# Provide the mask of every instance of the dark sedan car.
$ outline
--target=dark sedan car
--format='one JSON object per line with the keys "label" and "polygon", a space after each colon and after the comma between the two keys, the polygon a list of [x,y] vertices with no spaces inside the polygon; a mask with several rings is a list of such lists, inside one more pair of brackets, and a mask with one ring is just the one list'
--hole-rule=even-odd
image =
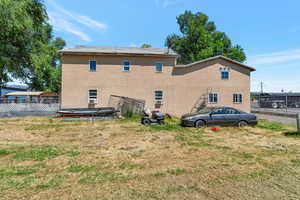
{"label": "dark sedan car", "polygon": [[206,108],[196,113],[187,114],[182,116],[181,121],[182,126],[187,126],[200,128],[201,127],[212,125],[229,126],[236,126],[243,127],[249,125],[255,125],[257,124],[257,120],[255,115],[253,114],[247,113],[237,109],[229,107],[216,107],[214,108]]}

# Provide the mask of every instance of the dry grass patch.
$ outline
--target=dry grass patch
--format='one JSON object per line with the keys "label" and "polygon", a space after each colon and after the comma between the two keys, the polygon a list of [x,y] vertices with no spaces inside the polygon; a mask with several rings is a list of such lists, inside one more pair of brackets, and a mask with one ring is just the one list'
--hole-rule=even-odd
{"label": "dry grass patch", "polygon": [[219,132],[214,132],[209,128],[200,129],[180,127],[178,119],[168,119],[166,125],[146,127],[140,124],[138,118],[109,121],[97,121],[93,123],[85,121],[53,121],[46,117],[16,118],[0,119],[0,195],[2,199],[161,199],[297,199],[300,195],[300,180],[295,177],[300,177],[300,141],[297,135],[290,136],[286,133],[295,133],[295,127],[261,121],[257,127],[250,127],[241,129],[236,127],[222,127]]}

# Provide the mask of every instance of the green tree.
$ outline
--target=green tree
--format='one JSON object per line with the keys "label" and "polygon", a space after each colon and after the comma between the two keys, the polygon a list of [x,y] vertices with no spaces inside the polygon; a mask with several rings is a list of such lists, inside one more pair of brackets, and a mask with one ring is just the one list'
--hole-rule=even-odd
{"label": "green tree", "polygon": [[141,48],[152,48],[152,45],[144,43],[145,44],[141,45]]}
{"label": "green tree", "polygon": [[0,34],[0,87],[7,82],[13,79],[18,79],[28,83],[32,90],[47,90],[58,91],[60,86],[58,77],[60,77],[59,56],[56,51],[64,47],[65,43],[61,38],[52,39],[52,28],[48,21],[48,17],[43,3],[39,0],[0,0],[0,25],[1,29]]}
{"label": "green tree", "polygon": [[167,36],[165,44],[167,47],[172,49],[177,52],[180,56],[178,62],[182,64],[186,64],[214,56],[221,55],[225,56],[232,59],[241,62],[245,62],[246,58],[244,51],[239,45],[232,45],[231,41],[227,35],[223,32],[217,31],[216,28],[215,23],[209,20],[208,16],[203,13],[199,12],[194,14],[190,11],[185,11],[185,13],[178,16],[177,21],[180,31],[183,35],[172,34]]}

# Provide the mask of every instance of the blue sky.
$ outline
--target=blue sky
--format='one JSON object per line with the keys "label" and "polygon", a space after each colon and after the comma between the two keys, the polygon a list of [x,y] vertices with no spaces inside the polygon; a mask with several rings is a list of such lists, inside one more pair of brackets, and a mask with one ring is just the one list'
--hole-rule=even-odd
{"label": "blue sky", "polygon": [[265,91],[287,91],[300,92],[300,14],[299,10],[300,0],[271,1],[253,0],[244,1],[238,0],[215,1],[207,0],[108,0],[45,0],[49,20],[54,28],[54,35],[65,39],[68,47],[76,45],[111,46],[127,46],[138,47],[144,43],[148,43],[155,47],[163,47],[166,36],[171,33],[180,33],[175,17],[187,10],[195,12],[203,12],[209,16],[211,20],[215,22],[219,31],[224,31],[231,39],[234,44],[240,44],[245,50],[247,57],[246,64],[253,66],[258,70],[252,74],[251,91],[259,90],[259,82],[263,81]]}

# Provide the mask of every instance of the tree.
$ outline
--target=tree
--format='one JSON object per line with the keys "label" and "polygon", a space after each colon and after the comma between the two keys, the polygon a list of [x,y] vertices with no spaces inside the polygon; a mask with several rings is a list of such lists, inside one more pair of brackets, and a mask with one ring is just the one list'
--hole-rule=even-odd
{"label": "tree", "polygon": [[145,44],[141,45],[141,48],[152,48],[152,45],[144,43]]}
{"label": "tree", "polygon": [[18,79],[28,83],[32,90],[49,90],[58,91],[59,86],[53,84],[58,84],[57,79],[60,73],[59,64],[58,60],[59,56],[56,51],[64,46],[65,42],[60,38],[53,39],[52,34],[52,28],[48,22],[48,17],[44,6],[40,0],[0,0],[0,26],[2,31],[0,31],[0,87],[4,85],[5,83],[14,79]]}
{"label": "tree", "polygon": [[178,62],[182,64],[186,64],[214,56],[221,55],[228,57],[232,59],[241,62],[245,62],[246,58],[244,51],[241,46],[237,45],[233,46],[230,39],[228,37],[224,32],[220,32],[216,30],[215,22],[209,21],[208,15],[207,17],[204,13],[199,12],[194,14],[190,11],[185,11],[185,13],[178,16],[177,21],[180,31],[183,35],[172,34],[167,36],[165,44],[167,47],[172,49],[177,52],[180,56]]}

